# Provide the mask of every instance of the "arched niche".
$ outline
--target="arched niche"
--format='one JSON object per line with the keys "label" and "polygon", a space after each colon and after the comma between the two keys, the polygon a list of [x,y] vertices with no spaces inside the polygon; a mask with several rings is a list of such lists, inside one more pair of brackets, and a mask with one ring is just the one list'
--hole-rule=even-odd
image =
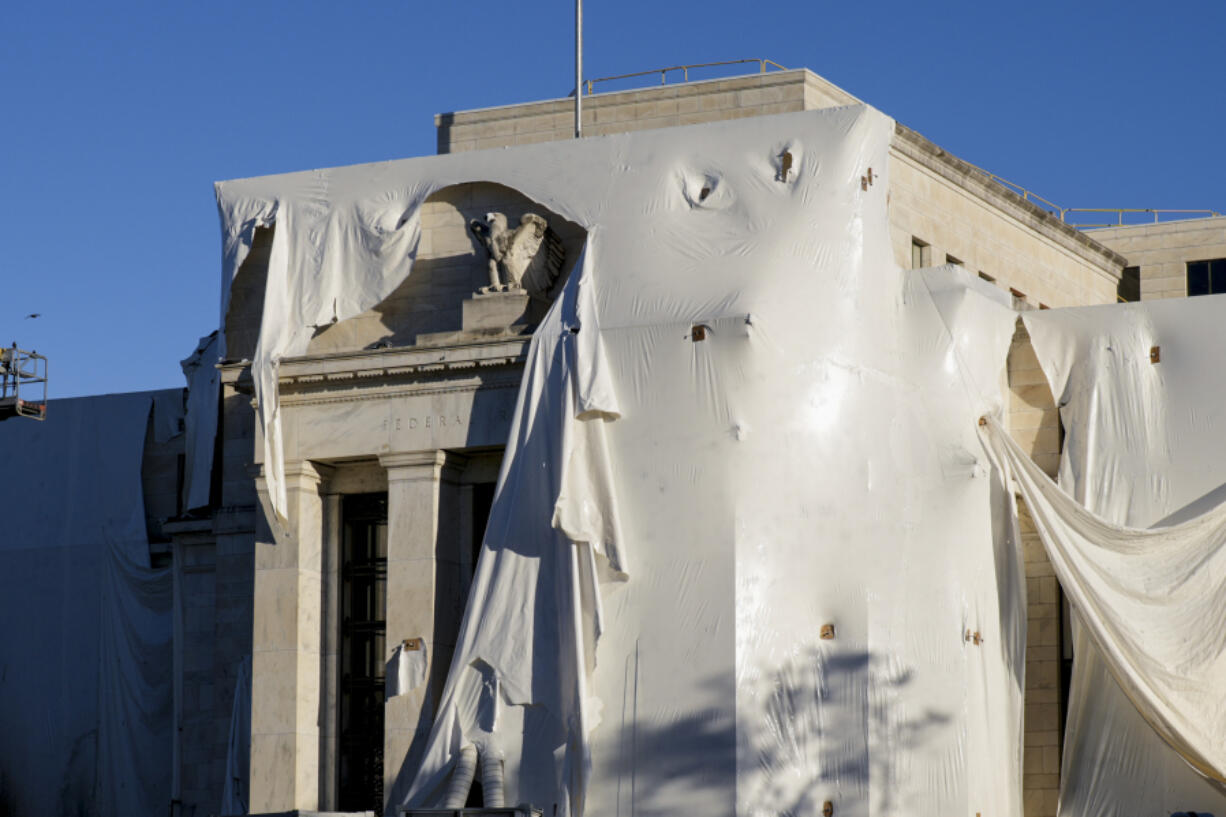
{"label": "arched niche", "polygon": [[[471,219],[484,219],[487,212],[503,212],[511,225],[518,225],[523,214],[530,211],[545,218],[567,251],[561,279],[568,277],[580,255],[587,231],[509,187],[489,182],[476,182],[450,186],[433,193],[423,205],[421,216],[422,230],[418,253],[410,274],[388,298],[367,312],[320,330],[312,340],[307,353],[314,354],[414,345],[425,342],[447,342],[449,333],[462,333],[463,303],[489,282],[486,252],[467,228]],[[550,305],[545,301],[531,301],[525,321],[504,331],[527,332],[538,323]]]}

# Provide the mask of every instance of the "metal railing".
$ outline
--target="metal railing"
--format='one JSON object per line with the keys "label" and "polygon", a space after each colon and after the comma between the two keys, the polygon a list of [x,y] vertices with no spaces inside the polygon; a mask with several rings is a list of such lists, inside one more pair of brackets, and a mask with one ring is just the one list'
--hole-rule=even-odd
{"label": "metal railing", "polygon": [[1053,214],[1060,214],[1062,221],[1065,210],[1049,200],[1017,184],[1007,180],[981,168],[972,165],[977,171],[994,181],[1008,188],[1027,201],[1038,202],[1048,207]]}
{"label": "metal railing", "polygon": [[777,63],[767,59],[742,59],[738,60],[672,66],[664,68],[613,76],[588,79],[584,81],[587,95],[592,95],[594,83],[599,83],[645,76],[659,75],[661,79],[661,86],[667,84],[669,74],[678,71],[682,73],[682,82],[689,82],[689,71],[693,69],[754,63],[758,64],[760,73],[768,73],[768,66],[783,71],[789,70]]}
{"label": "metal railing", "polygon": [[[1080,228],[1087,228],[1121,226],[1125,225],[1125,214],[1153,214],[1153,223],[1161,223],[1161,216],[1177,214],[1188,217],[1219,217],[1223,214],[1216,211],[1205,209],[1163,209],[1141,208],[1067,208],[1061,211],[1061,219],[1067,223]],[[1086,223],[1069,221],[1066,217],[1068,213],[1112,213],[1116,215],[1116,221],[1103,223]],[[1133,221],[1127,223],[1132,224],[1143,222]]]}
{"label": "metal railing", "polygon": [[[1180,215],[1190,217],[1221,217],[1221,213],[1213,210],[1203,209],[1108,208],[1065,208],[1019,185],[976,166],[970,165],[979,173],[1009,189],[1025,201],[1038,203],[1046,207],[1052,215],[1056,215],[1063,222],[1077,228],[1097,228],[1142,223],[1137,221],[1125,221],[1126,214],[1152,214],[1154,223],[1160,223],[1165,215]],[[1116,214],[1115,222],[1087,223],[1069,219],[1069,214],[1081,214],[1100,213]]]}
{"label": "metal railing", "polygon": [[46,416],[47,390],[47,360],[43,355],[19,349],[14,342],[11,348],[0,348],[0,421],[14,415],[44,420]]}

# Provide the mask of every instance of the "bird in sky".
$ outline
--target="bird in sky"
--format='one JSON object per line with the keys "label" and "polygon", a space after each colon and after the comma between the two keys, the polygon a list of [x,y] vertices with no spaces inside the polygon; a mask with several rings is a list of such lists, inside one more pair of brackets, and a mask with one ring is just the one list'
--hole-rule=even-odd
{"label": "bird in sky", "polygon": [[41,317],[41,313],[31,313],[26,316],[26,319],[35,319]]}

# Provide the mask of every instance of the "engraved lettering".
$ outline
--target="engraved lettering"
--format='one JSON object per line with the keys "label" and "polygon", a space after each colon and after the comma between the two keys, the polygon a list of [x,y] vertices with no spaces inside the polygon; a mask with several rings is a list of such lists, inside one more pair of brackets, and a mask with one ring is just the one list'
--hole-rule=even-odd
{"label": "engraved lettering", "polygon": [[409,429],[416,429],[418,424],[417,418],[409,418]]}

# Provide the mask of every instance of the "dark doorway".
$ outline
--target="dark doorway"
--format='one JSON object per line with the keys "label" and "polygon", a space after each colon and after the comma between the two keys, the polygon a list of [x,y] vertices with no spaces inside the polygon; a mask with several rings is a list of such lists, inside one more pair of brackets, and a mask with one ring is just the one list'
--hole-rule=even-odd
{"label": "dark doorway", "polygon": [[340,577],[341,663],[338,783],[338,810],[383,812],[383,765],[386,638],[387,537],[387,493],[346,495],[343,499]]}

